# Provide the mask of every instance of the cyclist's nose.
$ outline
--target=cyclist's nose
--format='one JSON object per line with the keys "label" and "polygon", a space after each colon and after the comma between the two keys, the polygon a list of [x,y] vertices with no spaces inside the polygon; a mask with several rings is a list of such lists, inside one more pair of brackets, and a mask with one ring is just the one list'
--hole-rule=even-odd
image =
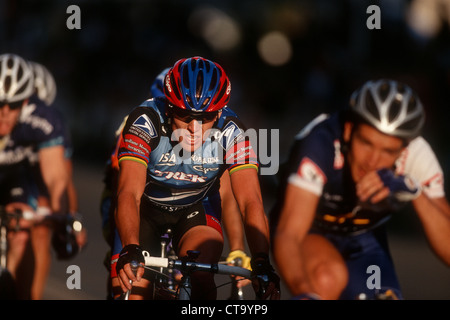
{"label": "cyclist's nose", "polygon": [[366,160],[366,165],[369,170],[377,169],[381,158],[381,152],[377,150],[373,150],[367,155]]}
{"label": "cyclist's nose", "polygon": [[188,124],[187,128],[190,132],[194,134],[200,132],[201,132],[202,124],[202,122],[198,120],[192,119],[191,120]]}

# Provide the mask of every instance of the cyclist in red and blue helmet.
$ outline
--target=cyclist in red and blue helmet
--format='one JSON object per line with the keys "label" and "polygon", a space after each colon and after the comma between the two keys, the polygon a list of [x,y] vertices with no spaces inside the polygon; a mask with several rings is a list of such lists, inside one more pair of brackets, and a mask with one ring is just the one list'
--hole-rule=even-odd
{"label": "cyclist in red and blue helmet", "polygon": [[[238,117],[226,107],[230,97],[230,82],[225,72],[218,64],[200,57],[179,60],[168,72],[164,81],[164,96],[146,100],[129,114],[121,134],[117,154],[119,168],[116,199],[115,223],[117,227],[120,253],[114,250],[112,258],[117,261],[111,273],[117,278],[123,291],[137,287],[131,291],[130,299],[144,299],[152,280],[144,278],[144,269],[140,267],[135,275],[130,266],[132,261],[144,262],[142,251],[146,251],[153,255],[160,255],[160,235],[170,227],[173,236],[172,243],[178,257],[184,257],[189,249],[201,251],[198,262],[217,263],[223,250],[223,234],[221,224],[221,210],[220,177],[224,174],[229,174],[233,191],[240,209],[246,230],[251,230],[246,236],[252,256],[253,281],[258,297],[279,299],[279,279],[269,262],[269,232],[258,179],[258,161],[250,140],[245,137],[245,129]],[[213,274],[194,273],[192,280],[192,299],[215,299],[215,289]]]}

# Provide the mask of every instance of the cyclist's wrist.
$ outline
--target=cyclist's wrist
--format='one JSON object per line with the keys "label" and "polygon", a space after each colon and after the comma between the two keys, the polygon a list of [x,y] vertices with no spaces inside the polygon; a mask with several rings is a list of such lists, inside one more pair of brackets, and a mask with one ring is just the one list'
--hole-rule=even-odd
{"label": "cyclist's wrist", "polygon": [[145,261],[142,248],[137,244],[129,244],[125,246],[124,246],[121,251],[117,262],[116,269],[117,273],[127,264],[133,262],[131,261],[136,261],[141,264],[145,264]]}

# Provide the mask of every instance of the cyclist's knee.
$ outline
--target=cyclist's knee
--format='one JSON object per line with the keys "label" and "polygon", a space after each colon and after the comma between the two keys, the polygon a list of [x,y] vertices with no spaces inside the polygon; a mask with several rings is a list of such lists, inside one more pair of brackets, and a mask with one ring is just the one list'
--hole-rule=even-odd
{"label": "cyclist's knee", "polygon": [[196,250],[200,251],[198,262],[204,262],[209,263],[218,261],[222,252],[223,246],[223,238],[217,230],[207,226],[197,226],[190,229],[182,236],[178,246],[179,250],[179,256],[182,257],[186,255],[187,251],[192,250]]}
{"label": "cyclist's knee", "polygon": [[326,299],[338,299],[341,293],[347,285],[348,279],[348,271],[345,265],[337,261],[331,261],[324,264],[320,264],[313,269],[311,277],[314,285],[315,291],[321,298]]}
{"label": "cyclist's knee", "polygon": [[303,247],[302,247],[305,261],[308,261],[307,270],[310,281],[314,288],[316,293],[320,295],[324,299],[337,299],[346,286],[348,281],[348,271],[345,262],[340,254],[332,244],[327,239],[320,235],[310,234],[305,239]]}

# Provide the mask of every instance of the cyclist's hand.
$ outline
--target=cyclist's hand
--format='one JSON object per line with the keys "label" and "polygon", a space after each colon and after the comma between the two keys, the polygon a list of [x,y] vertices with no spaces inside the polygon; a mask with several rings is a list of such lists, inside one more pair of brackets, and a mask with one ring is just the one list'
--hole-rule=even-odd
{"label": "cyclist's hand", "polygon": [[411,177],[407,175],[396,175],[392,170],[386,169],[382,169],[377,171],[378,174],[383,183],[389,190],[391,195],[395,197],[399,201],[403,202],[407,202],[413,200],[419,196],[421,192],[421,188],[420,184]]}
{"label": "cyclist's hand", "polygon": [[22,214],[22,217],[18,221],[15,219],[11,219],[9,227],[12,228],[28,229],[33,226],[35,219],[36,214],[32,207],[24,203],[20,202],[11,202],[4,207],[7,212],[18,212]]}
{"label": "cyclist's hand", "polygon": [[[252,270],[250,265],[251,257],[247,256],[245,252],[241,250],[234,250],[229,253],[229,254],[225,261],[232,265],[233,265],[245,268],[249,270]],[[237,287],[240,288],[248,285],[252,282],[242,277],[236,277],[237,283]]]}
{"label": "cyclist's hand", "polygon": [[396,175],[392,170],[386,169],[383,169],[371,172],[365,175],[357,184],[357,193],[363,208],[378,210],[382,210],[391,209],[395,210],[401,208],[403,204],[414,199],[420,195],[421,191],[420,185],[413,179],[407,176],[401,175]]}
{"label": "cyclist's hand", "polygon": [[[132,286],[130,279],[132,282],[136,281],[140,281],[144,273],[144,269],[143,266],[145,262],[141,247],[135,244],[131,244],[124,247],[119,254],[119,258],[117,262],[116,269],[121,286],[123,291],[131,290]],[[137,265],[137,270],[133,270],[131,266],[135,264]]]}
{"label": "cyclist's hand", "polygon": [[235,265],[251,270],[251,264],[250,266],[251,257],[247,256],[245,252],[241,250],[233,250],[235,251],[231,251],[226,259],[226,261],[230,264]]}
{"label": "cyclist's hand", "polygon": [[265,300],[270,297],[270,300],[280,300],[280,280],[279,276],[275,273],[274,269],[270,263],[269,259],[267,254],[259,254],[251,260],[252,274],[252,282],[257,298]]}

